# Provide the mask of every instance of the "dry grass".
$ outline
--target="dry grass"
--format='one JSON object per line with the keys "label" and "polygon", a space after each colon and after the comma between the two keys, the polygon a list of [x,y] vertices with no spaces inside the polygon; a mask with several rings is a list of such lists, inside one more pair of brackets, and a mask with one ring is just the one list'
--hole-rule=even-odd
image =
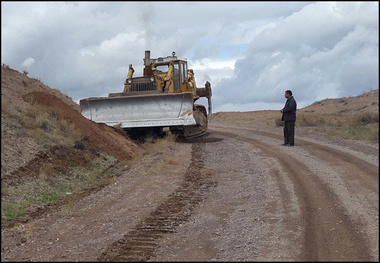
{"label": "dry grass", "polygon": [[[6,220],[11,219],[15,219],[27,215],[33,207],[40,206],[65,197],[69,193],[80,192],[101,184],[106,184],[114,179],[111,175],[118,167],[118,161],[114,158],[108,155],[102,153],[97,157],[89,157],[87,161],[92,164],[87,167],[73,165],[67,169],[64,173],[58,172],[54,163],[47,162],[42,165],[38,172],[37,177],[33,179],[29,178],[20,179],[17,184],[2,184],[2,218]],[[54,146],[60,146],[71,151],[75,151],[74,147],[75,141],[81,138],[82,134],[71,124],[62,117],[61,113],[53,109],[38,105],[30,105],[22,107],[15,106],[7,99],[2,99],[2,128],[6,125],[13,128],[12,132],[16,135],[22,137],[32,140],[42,147],[48,148]],[[2,137],[7,134],[2,134]]]}
{"label": "dry grass", "polygon": [[[89,142],[85,149],[78,150],[74,147],[77,141],[81,141],[83,135],[60,109],[67,109],[63,107],[47,107],[26,99],[28,95],[36,92],[55,95],[57,101],[66,104],[74,110],[80,111],[79,106],[66,95],[62,94],[57,90],[51,89],[37,79],[30,79],[25,72],[21,74],[3,64],[1,73],[2,86],[1,115],[2,119],[1,128],[2,152],[2,184],[1,188],[2,198],[1,212],[3,225],[14,219],[27,215],[37,208],[54,201],[65,199],[69,195],[76,196],[80,193],[114,181],[116,176],[120,175],[125,168],[122,162],[101,150],[94,144]],[[69,213],[75,209],[68,201],[65,212]]]}
{"label": "dry grass", "polygon": [[30,105],[27,107],[17,107],[17,105],[13,105],[8,99],[2,99],[2,116],[5,123],[3,124],[13,127],[18,136],[33,139],[38,145],[74,145],[75,141],[81,138],[81,133],[75,128],[73,124],[68,123],[61,115],[61,114],[53,109],[38,105]]}
{"label": "dry grass", "polygon": [[[141,146],[144,150],[145,151],[138,154],[135,154],[132,159],[127,162],[129,166],[132,166],[141,160],[145,155],[160,152],[158,153],[163,153],[168,147],[170,148],[175,147],[175,143],[177,136],[169,132],[167,135],[161,138],[155,138],[151,136],[149,136],[145,138],[143,143],[141,143]],[[170,164],[174,164],[178,162],[172,157],[165,155],[163,160],[164,162]]]}
{"label": "dry grass", "polygon": [[[364,112],[356,115],[326,114],[320,115],[301,112],[297,114],[296,127],[312,127],[316,131],[324,133],[328,135],[347,139],[364,140],[375,142],[379,142],[379,114],[372,112]],[[213,116],[213,122],[222,123],[252,123],[253,126],[283,126],[284,123],[277,111],[259,111],[257,112],[248,112],[243,114],[239,112],[218,113]]]}
{"label": "dry grass", "polygon": [[76,129],[74,125],[69,123],[63,118],[62,118],[60,113],[50,108],[38,105],[35,105],[30,108],[28,112],[24,115],[20,115],[20,121],[25,129],[26,136],[30,138],[35,140],[37,144],[52,145],[74,145],[75,141],[81,138],[81,133]]}
{"label": "dry grass", "polygon": [[363,140],[367,140],[375,142],[378,142],[379,138],[379,114],[371,112],[366,112],[356,115],[338,115],[334,114],[330,115],[313,116],[309,115],[300,115],[297,120],[296,125],[302,127],[313,127],[317,128],[317,131],[327,134],[331,136],[335,136],[347,139]]}
{"label": "dry grass", "polygon": [[[77,193],[95,186],[107,184],[114,181],[115,176],[117,169],[121,168],[117,165],[118,161],[107,155],[103,155],[91,160],[89,168],[74,166],[63,173],[57,173],[52,164],[46,164],[41,168],[38,178],[31,180],[27,178],[16,185],[6,185],[2,184],[2,215],[7,219],[14,219],[25,215],[29,213],[29,209],[35,206],[40,206],[62,198],[71,193]],[[66,210],[71,207],[67,205]]]}
{"label": "dry grass", "polygon": [[[328,135],[349,139],[362,140],[368,140],[374,142],[379,142],[379,90],[377,89],[356,97],[333,99],[327,99],[314,103],[308,107],[297,110],[297,117],[296,126],[301,127],[311,127],[316,131],[324,133]],[[281,114],[279,110],[267,110],[263,111],[237,112],[219,112],[212,115],[212,122],[221,123],[238,124],[242,123],[245,124],[250,123],[254,126],[283,126],[284,122],[281,119]]]}
{"label": "dry grass", "polygon": [[174,147],[174,143],[176,139],[176,135],[170,133],[168,134],[162,138],[158,138],[148,137],[145,139],[143,144],[141,144],[146,153],[151,152],[158,151],[162,150],[167,147]]}
{"label": "dry grass", "polygon": [[[181,162],[177,157],[166,153],[173,149],[174,149],[176,141],[177,136],[172,134],[169,131],[165,137],[159,138],[147,137],[141,145],[144,150],[142,153],[135,154],[132,159],[126,162],[127,167],[133,167],[143,159],[149,158],[150,159],[154,159],[155,155],[162,154],[163,158],[162,158],[155,163],[156,168],[154,172],[156,174],[166,174],[168,170],[172,169]],[[148,171],[140,171],[146,176],[145,172],[150,173],[152,172],[147,170]]]}

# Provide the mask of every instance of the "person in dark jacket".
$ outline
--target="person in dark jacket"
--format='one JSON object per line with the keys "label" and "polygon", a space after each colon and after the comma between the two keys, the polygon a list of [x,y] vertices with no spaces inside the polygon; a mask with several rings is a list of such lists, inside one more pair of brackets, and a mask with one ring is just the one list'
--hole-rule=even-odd
{"label": "person in dark jacket", "polygon": [[290,90],[286,90],[285,93],[285,97],[287,100],[285,105],[283,109],[281,109],[282,117],[281,121],[284,121],[284,142],[283,146],[294,146],[295,123],[296,119],[296,114],[297,104],[293,96],[292,95],[292,91]]}

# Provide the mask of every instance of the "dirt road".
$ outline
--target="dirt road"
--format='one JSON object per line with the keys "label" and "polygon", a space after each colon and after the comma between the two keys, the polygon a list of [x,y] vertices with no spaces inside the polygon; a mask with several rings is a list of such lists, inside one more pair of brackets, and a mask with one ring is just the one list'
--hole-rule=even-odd
{"label": "dirt road", "polygon": [[379,261],[379,196],[378,145],[363,142],[343,140],[316,134],[296,128],[296,147],[282,147],[282,127],[256,127],[213,123],[205,137],[187,142],[173,142],[160,150],[143,156],[139,163],[129,168],[117,181],[75,203],[69,204],[40,218],[36,218],[2,231],[2,261],[240,261]]}

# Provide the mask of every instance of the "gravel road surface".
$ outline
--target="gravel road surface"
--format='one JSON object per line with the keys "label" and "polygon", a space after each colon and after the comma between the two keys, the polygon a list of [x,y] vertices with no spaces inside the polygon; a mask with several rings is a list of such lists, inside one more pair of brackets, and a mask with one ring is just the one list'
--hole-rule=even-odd
{"label": "gravel road surface", "polygon": [[127,168],[124,174],[113,183],[79,200],[52,211],[43,216],[2,230],[2,261],[379,261],[379,196],[378,145],[364,142],[339,139],[296,128],[295,147],[283,147],[282,127],[255,127],[248,125],[233,125],[212,123],[206,136],[186,142],[182,141],[172,142],[161,149],[144,155],[139,163]]}

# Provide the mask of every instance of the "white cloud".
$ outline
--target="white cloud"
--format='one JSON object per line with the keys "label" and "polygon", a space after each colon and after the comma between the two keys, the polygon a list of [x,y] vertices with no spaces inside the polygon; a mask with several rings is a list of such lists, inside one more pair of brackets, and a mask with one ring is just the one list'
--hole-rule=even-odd
{"label": "white cloud", "polygon": [[[320,99],[352,95],[378,88],[378,25],[370,21],[365,14],[366,10],[373,14],[372,21],[378,20],[372,10],[370,5],[363,5],[344,3],[321,3],[309,4],[297,12],[257,34],[245,56],[236,63],[234,77],[228,81],[220,82],[222,92],[217,95],[215,106],[227,104],[236,93],[236,89],[229,89],[234,83],[239,83],[240,94],[246,94],[240,98],[241,102],[247,110],[255,109],[254,102],[258,105],[265,100],[269,103],[283,99],[283,92],[287,89],[292,90],[299,103],[303,105],[308,104]],[[355,15],[352,20],[350,16],[358,10],[362,11],[362,16]]]}
{"label": "white cloud", "polygon": [[175,51],[178,56],[188,58],[190,68],[194,69],[197,85],[202,86],[209,80],[213,89],[213,105],[220,110],[234,110],[276,109],[284,103],[283,92],[291,88],[299,105],[306,105],[325,98],[356,95],[378,88],[378,80],[379,2],[234,2],[5,2],[1,2],[2,35],[1,62],[21,71],[26,67],[31,77],[37,77],[50,86],[60,90],[77,101],[86,97],[105,96],[110,92],[122,91],[129,64],[134,64],[135,76],[142,75],[144,51],[150,49],[152,57],[166,56]]}
{"label": "white cloud", "polygon": [[236,61],[236,60],[219,61],[215,61],[208,58],[207,58],[196,61],[194,62],[196,63],[191,63],[193,69],[200,69],[204,68],[217,69],[221,69],[225,68],[234,69],[234,65]]}
{"label": "white cloud", "polygon": [[28,69],[35,63],[35,59],[30,57],[28,57],[28,58],[24,60],[21,66]]}

